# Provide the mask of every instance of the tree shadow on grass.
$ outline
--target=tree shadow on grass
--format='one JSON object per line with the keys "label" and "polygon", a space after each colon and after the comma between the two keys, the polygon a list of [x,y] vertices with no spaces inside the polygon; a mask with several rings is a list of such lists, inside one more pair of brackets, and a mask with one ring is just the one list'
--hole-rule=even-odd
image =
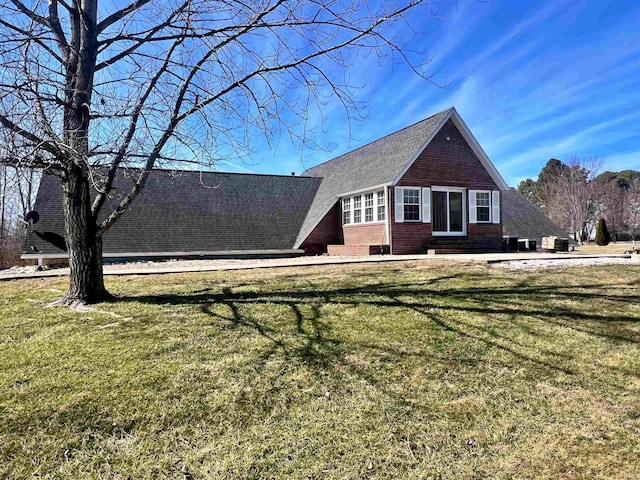
{"label": "tree shadow on grass", "polygon": [[[243,327],[256,332],[271,342],[271,347],[263,353],[261,360],[266,360],[279,351],[288,359],[297,359],[312,366],[325,369],[330,368],[332,364],[340,359],[340,341],[332,337],[330,325],[321,319],[321,303],[292,301],[285,298],[260,298],[252,295],[247,298],[246,293],[233,293],[231,288],[225,287],[220,297],[213,301],[209,301],[209,295],[205,295],[194,302],[183,302],[198,304],[200,311],[211,317],[227,322],[227,327],[235,329]],[[253,305],[264,305],[271,304],[288,307],[294,330],[285,328],[277,322],[272,322],[258,319],[252,310]],[[230,316],[222,315],[214,310],[214,306],[226,306],[230,312]]]}
{"label": "tree shadow on grass", "polygon": [[[547,327],[562,327],[609,342],[636,345],[640,343],[640,333],[635,325],[640,319],[619,306],[640,302],[640,296],[624,290],[629,285],[571,285],[549,284],[537,286],[523,282],[504,286],[461,287],[447,284],[469,274],[459,273],[422,281],[382,282],[367,285],[314,288],[312,284],[289,291],[246,290],[247,285],[240,291],[227,286],[219,293],[201,289],[182,294],[124,297],[119,300],[159,305],[196,305],[206,315],[228,324],[226,328],[242,328],[254,331],[269,341],[271,346],[263,354],[262,361],[280,352],[287,359],[296,360],[324,370],[331,369],[334,364],[344,364],[345,358],[358,344],[354,341],[347,342],[332,330],[332,320],[324,316],[324,308],[370,307],[388,309],[388,314],[393,315],[394,309],[408,310],[457,338],[478,343],[512,356],[516,362],[530,364],[550,372],[554,371],[569,375],[579,374],[572,365],[573,356],[552,351],[536,345],[535,337]],[[264,316],[271,306],[277,306],[287,312],[276,321]],[[532,342],[515,339],[503,332],[515,326]],[[492,324],[473,321],[479,319],[492,319]],[[616,313],[607,313],[607,306],[611,306]],[[221,307],[226,307],[228,314],[220,314]],[[565,300],[572,306],[558,305]]]}

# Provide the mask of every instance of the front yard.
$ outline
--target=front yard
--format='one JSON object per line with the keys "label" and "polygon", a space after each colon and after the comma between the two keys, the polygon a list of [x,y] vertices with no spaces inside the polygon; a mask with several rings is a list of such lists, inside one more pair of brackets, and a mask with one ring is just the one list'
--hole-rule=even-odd
{"label": "front yard", "polygon": [[640,479],[640,271],[634,266],[608,266],[532,272],[502,271],[480,265],[430,262],[314,267],[138,277],[107,278],[109,290],[121,297],[118,302],[98,305],[86,312],[42,306],[63,293],[66,278],[0,283],[0,478],[188,478],[345,478],[437,478],[446,479],[575,478]]}

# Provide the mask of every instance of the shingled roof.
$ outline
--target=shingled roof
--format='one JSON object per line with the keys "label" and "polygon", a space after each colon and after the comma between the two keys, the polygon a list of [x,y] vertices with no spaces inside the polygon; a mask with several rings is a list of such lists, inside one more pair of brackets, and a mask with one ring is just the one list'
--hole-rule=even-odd
{"label": "shingled roof", "polygon": [[[569,237],[567,232],[556,224],[539,208],[522,195],[518,190],[512,188],[507,190],[502,191],[502,215],[503,235],[521,238],[534,239],[538,242],[536,245],[541,246],[541,238],[547,236],[556,236],[565,238]],[[577,245],[571,238],[569,243]]]}
{"label": "shingled roof", "polygon": [[413,158],[418,154],[420,149],[442,124],[453,109],[448,109],[394,133],[390,134],[364,146],[304,171],[303,176],[322,177],[322,181],[297,239],[296,246],[301,244],[338,199],[339,195],[357,190],[391,183]]}
{"label": "shingled roof", "polygon": [[[297,236],[320,182],[319,178],[228,173],[152,170],[145,187],[130,208],[103,237],[103,249],[105,256],[123,254],[182,253],[202,254],[207,252],[292,250]],[[42,179],[35,207],[41,218],[33,229],[41,233],[64,235],[64,222],[62,212],[62,193],[59,178],[45,175]],[[65,253],[31,231],[25,242],[24,254],[60,254]],[[123,192],[137,170],[120,173],[117,183]],[[112,198],[103,209],[105,215],[115,208],[118,198]]]}

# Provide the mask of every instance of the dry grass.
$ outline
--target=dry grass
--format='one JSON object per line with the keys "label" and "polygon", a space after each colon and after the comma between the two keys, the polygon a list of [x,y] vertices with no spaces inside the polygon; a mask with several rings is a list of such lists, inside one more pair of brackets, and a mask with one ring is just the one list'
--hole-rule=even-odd
{"label": "dry grass", "polygon": [[[577,248],[577,252],[585,254],[623,254],[624,252],[632,250],[632,242],[623,242],[611,243],[605,246],[600,246],[593,242],[591,243],[587,243],[578,247]],[[640,248],[640,242],[637,242],[636,248]]]}
{"label": "dry grass", "polygon": [[54,279],[2,283],[0,332],[0,478],[183,478],[183,470],[198,478],[416,478],[467,479],[565,478],[640,479],[640,276],[637,268],[616,266],[530,272],[507,272],[476,265],[427,262],[419,264],[354,265],[108,279],[110,290],[121,297],[117,303],[99,305],[91,313],[41,307],[61,294],[65,281]]}

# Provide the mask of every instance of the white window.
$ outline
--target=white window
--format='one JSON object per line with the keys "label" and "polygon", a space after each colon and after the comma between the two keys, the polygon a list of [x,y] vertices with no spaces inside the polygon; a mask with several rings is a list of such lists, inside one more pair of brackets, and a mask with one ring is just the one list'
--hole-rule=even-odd
{"label": "white window", "polygon": [[434,186],[432,189],[431,213],[432,231],[434,236],[450,235],[453,236],[461,236],[466,235],[466,226],[465,189],[453,187],[438,187]]}
{"label": "white window", "polygon": [[380,191],[376,192],[377,200],[377,221],[384,221],[386,218],[386,209],[385,194],[384,189]]}
{"label": "white window", "polygon": [[487,191],[475,191],[476,203],[476,219],[478,223],[489,223],[491,220],[491,192]]}
{"label": "white window", "polygon": [[365,222],[374,222],[374,193],[367,193],[364,195],[365,217]]}
{"label": "white window", "polygon": [[342,199],[343,224],[350,224],[351,222],[351,197],[347,197]]}
{"label": "white window", "polygon": [[353,212],[354,214],[353,219],[353,223],[362,223],[362,212],[361,208],[362,204],[361,203],[361,195],[358,195],[353,197]]}
{"label": "white window", "polygon": [[420,188],[406,188],[406,186],[403,190],[403,217],[404,221],[420,221]]}
{"label": "white window", "polygon": [[500,191],[470,190],[469,193],[469,224],[484,223],[489,223],[500,224]]}
{"label": "white window", "polygon": [[384,222],[386,218],[386,207],[385,194],[384,190],[380,190],[341,198],[342,200],[342,221],[343,225],[362,223]]}

